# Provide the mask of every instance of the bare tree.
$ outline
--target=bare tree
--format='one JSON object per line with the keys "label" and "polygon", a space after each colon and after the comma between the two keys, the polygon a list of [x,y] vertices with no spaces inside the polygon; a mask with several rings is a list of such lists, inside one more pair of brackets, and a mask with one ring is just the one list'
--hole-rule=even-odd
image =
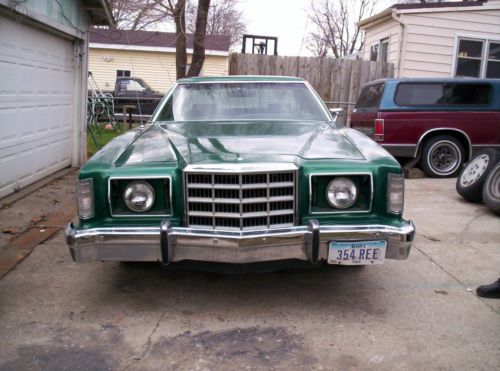
{"label": "bare tree", "polygon": [[[186,4],[186,0],[113,0],[113,13],[116,17],[118,28],[135,30],[144,29],[157,23],[173,21],[175,25],[176,41],[176,75],[178,79],[186,77],[187,55]],[[205,55],[204,41],[206,33],[207,23],[207,18],[211,0],[199,0],[197,9],[195,13],[196,17],[194,29],[192,62],[191,67],[189,72],[189,76],[195,76],[199,74],[203,66]]]}
{"label": "bare tree", "polygon": [[[243,16],[243,12],[237,9],[238,1],[236,0],[216,0],[209,8],[206,33],[212,35],[222,35],[230,37],[230,45],[232,46],[241,41],[242,36],[246,29],[246,22]],[[195,33],[197,8],[192,1],[188,1],[186,8],[186,21],[188,33]]]}
{"label": "bare tree", "polygon": [[119,29],[136,30],[143,30],[155,24],[164,20],[165,16],[162,12],[158,12],[156,8],[157,5],[155,1],[151,0],[111,0],[111,5],[114,19],[116,20],[115,28]]}
{"label": "bare tree", "polygon": [[188,72],[187,76],[198,76],[202,69],[205,57],[205,51],[204,42],[206,33],[207,25],[207,21],[210,4],[210,0],[198,0],[198,6],[197,13],[195,30],[193,36],[193,53],[192,57],[191,66]]}
{"label": "bare tree", "polygon": [[312,51],[315,55],[322,56],[330,54],[337,58],[341,58],[345,56],[361,50],[364,42],[363,35],[356,23],[362,19],[373,14],[374,6],[377,0],[312,0],[310,9],[308,13],[308,17],[313,27],[313,31],[310,32],[308,40],[308,49]]}

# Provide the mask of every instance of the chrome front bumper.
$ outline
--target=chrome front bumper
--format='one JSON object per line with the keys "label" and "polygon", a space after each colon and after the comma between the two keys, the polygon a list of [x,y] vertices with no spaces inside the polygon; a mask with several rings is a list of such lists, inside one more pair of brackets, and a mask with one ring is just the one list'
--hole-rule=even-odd
{"label": "chrome front bumper", "polygon": [[414,224],[410,221],[399,227],[384,225],[321,225],[313,219],[308,225],[261,231],[228,231],[204,230],[170,226],[168,221],[163,222],[160,227],[122,227],[110,228],[76,229],[71,222],[65,230],[66,241],[74,262],[109,261],[159,261],[165,264],[186,260],[226,263],[247,263],[294,259],[315,263],[327,259],[329,241],[358,241],[387,240],[386,259],[404,259],[408,258],[415,231]]}

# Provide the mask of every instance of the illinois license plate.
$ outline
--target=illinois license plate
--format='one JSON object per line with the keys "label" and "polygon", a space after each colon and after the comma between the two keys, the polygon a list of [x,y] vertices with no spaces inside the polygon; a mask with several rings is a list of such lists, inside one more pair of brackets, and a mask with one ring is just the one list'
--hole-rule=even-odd
{"label": "illinois license plate", "polygon": [[384,239],[380,241],[338,242],[334,241],[329,242],[328,262],[329,264],[352,265],[358,265],[381,264],[384,262],[387,243]]}

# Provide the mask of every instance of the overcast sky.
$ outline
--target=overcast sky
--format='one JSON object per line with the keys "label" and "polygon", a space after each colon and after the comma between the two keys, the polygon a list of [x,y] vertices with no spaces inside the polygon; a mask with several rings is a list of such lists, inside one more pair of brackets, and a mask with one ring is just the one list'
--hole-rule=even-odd
{"label": "overcast sky", "polygon": [[[305,39],[307,36],[309,27],[306,14],[310,4],[311,0],[239,0],[239,6],[243,13],[247,22],[247,33],[252,34],[278,37],[278,55],[311,55],[307,49]],[[376,7],[376,12],[381,11],[397,1],[393,0],[378,0]]]}

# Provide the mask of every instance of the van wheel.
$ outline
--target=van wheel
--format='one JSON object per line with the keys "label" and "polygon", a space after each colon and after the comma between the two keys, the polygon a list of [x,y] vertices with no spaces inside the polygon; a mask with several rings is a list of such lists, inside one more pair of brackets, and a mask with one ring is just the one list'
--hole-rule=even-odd
{"label": "van wheel", "polygon": [[464,150],[460,142],[452,136],[441,135],[433,137],[424,143],[422,151],[422,156],[420,164],[422,170],[428,177],[443,178],[456,176],[459,172],[464,161]]}
{"label": "van wheel", "polygon": [[500,153],[494,149],[488,148],[477,153],[475,157],[464,167],[457,178],[456,189],[459,195],[460,195],[469,202],[480,202],[482,199],[483,185],[490,171],[500,159]]}
{"label": "van wheel", "polygon": [[490,172],[484,184],[483,191],[483,201],[486,206],[492,211],[498,215],[500,215],[500,161],[495,166]]}

